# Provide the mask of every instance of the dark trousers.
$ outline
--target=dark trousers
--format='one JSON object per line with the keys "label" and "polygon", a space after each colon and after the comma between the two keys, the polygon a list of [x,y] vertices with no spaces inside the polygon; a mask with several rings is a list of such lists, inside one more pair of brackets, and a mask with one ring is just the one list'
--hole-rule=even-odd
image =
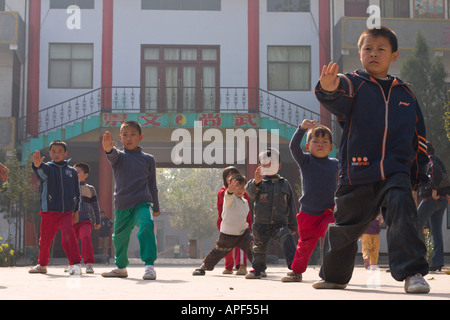
{"label": "dark trousers", "polygon": [[395,280],[402,281],[407,277],[419,273],[423,275],[428,274],[428,264],[425,259],[426,249],[425,245],[418,235],[418,222],[417,211],[412,194],[409,176],[402,173],[398,173],[383,181],[360,185],[348,185],[340,186],[336,192],[335,201],[335,210],[334,215],[336,222],[329,226],[327,233],[329,243],[326,247],[323,264],[319,276],[326,281],[341,284],[347,284],[352,276],[357,248],[357,241],[370,224],[376,217],[381,207],[387,227],[387,242],[389,257],[389,265],[391,274]]}
{"label": "dark trousers", "polygon": [[280,240],[280,245],[285,257],[288,268],[290,268],[295,256],[296,246],[291,232],[288,226],[283,225],[261,224],[253,224],[252,230],[254,239],[252,268],[257,272],[262,272],[266,270],[266,260],[267,250],[270,239]]}
{"label": "dark trousers", "polygon": [[239,236],[235,235],[231,235],[225,234],[221,232],[215,246],[208,254],[204,259],[202,267],[206,270],[210,271],[214,269],[215,265],[223,258],[227,255],[236,247],[242,249],[247,255],[250,261],[251,261],[253,257],[251,249],[252,241],[253,240],[252,235],[248,228],[243,234]]}

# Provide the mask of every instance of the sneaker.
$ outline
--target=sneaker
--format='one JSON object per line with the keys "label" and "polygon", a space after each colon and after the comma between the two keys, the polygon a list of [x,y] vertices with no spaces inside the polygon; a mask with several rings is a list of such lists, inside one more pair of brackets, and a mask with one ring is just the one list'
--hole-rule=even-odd
{"label": "sneaker", "polygon": [[240,265],[240,266],[237,272],[236,271],[236,275],[246,275],[247,273],[247,269],[245,265]]}
{"label": "sneaker", "polygon": [[91,264],[87,264],[86,269],[86,273],[94,273],[93,265]]}
{"label": "sneaker", "polygon": [[417,274],[406,278],[405,281],[404,288],[406,293],[427,293],[430,291],[430,287],[428,283],[426,281],[421,274]]}
{"label": "sneaker", "polygon": [[197,269],[195,269],[195,271],[193,273],[194,276],[204,276],[205,274],[205,270],[201,268]]}
{"label": "sneaker", "polygon": [[81,268],[79,264],[75,264],[71,266],[70,266],[67,272],[71,275],[81,275],[82,273]]}
{"label": "sneaker", "polygon": [[121,269],[117,268],[112,270],[111,271],[102,273],[102,277],[111,277],[124,278],[128,277],[128,274],[126,268]]}
{"label": "sneaker", "polygon": [[321,280],[313,283],[313,288],[318,289],[344,289],[346,288],[346,284],[340,284],[324,281],[326,280]]}
{"label": "sneaker", "polygon": [[222,273],[223,274],[233,274],[233,271],[232,270],[224,269]]}
{"label": "sneaker", "polygon": [[156,280],[156,272],[153,265],[146,265],[145,268],[145,272],[143,276],[143,279],[146,280]]}
{"label": "sneaker", "polygon": [[246,274],[245,279],[261,279],[262,277],[261,272],[258,272],[254,270],[251,270],[250,272]]}
{"label": "sneaker", "polygon": [[294,271],[290,271],[292,272],[287,273],[287,275],[281,278],[281,282],[301,282],[302,280],[302,274],[297,273]]}
{"label": "sneaker", "polygon": [[38,264],[39,265],[37,265],[27,271],[30,273],[36,273],[45,274],[47,273],[47,269],[46,266],[42,266]]}

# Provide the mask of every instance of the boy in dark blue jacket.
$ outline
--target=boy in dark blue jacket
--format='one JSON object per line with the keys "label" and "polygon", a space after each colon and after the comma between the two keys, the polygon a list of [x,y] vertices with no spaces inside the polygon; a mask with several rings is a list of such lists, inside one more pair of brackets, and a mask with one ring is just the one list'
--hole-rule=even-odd
{"label": "boy in dark blue jacket", "polygon": [[49,151],[52,161],[47,163],[43,163],[44,157],[43,158],[38,150],[33,155],[33,162],[32,167],[37,176],[40,181],[41,225],[40,230],[38,265],[29,270],[29,273],[47,273],[46,267],[49,262],[50,248],[57,231],[61,229],[62,246],[68,258],[70,266],[68,270],[70,275],[81,275],[80,263],[81,259],[79,252],[78,245],[73,228],[73,224],[77,219],[80,203],[80,189],[77,172],[74,168],[68,165],[68,161],[65,159],[67,155],[67,147],[65,142],[61,141],[53,141],[49,147]]}
{"label": "boy in dark blue jacket", "polygon": [[396,77],[388,75],[389,64],[396,61],[398,56],[398,44],[396,34],[386,26],[378,29],[369,29],[363,32],[358,43],[360,58],[364,69],[345,74],[338,74],[339,67],[334,63],[324,66],[315,92],[318,99],[330,112],[336,115],[343,129],[340,151],[340,167],[339,186],[335,196],[336,205],[334,214],[336,222],[328,227],[329,249],[325,256],[320,272],[321,281],[314,283],[314,288],[344,288],[351,278],[353,271],[358,239],[376,217],[381,206],[387,226],[387,240],[390,270],[394,279],[405,282],[405,291],[409,293],[429,293],[429,286],[422,276],[428,273],[428,265],[425,259],[426,248],[418,233],[417,209],[412,196],[412,189],[427,181],[424,169],[427,162],[425,128],[422,114],[417,100],[406,84]]}

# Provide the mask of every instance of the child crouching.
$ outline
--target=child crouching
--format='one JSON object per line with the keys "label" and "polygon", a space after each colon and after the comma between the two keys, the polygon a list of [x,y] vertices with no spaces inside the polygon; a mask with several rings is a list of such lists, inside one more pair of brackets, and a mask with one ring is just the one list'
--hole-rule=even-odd
{"label": "child crouching", "polygon": [[205,270],[212,271],[217,263],[228,254],[232,251],[234,247],[238,247],[246,253],[250,261],[253,257],[251,249],[252,241],[252,237],[247,220],[247,216],[249,211],[249,206],[248,201],[244,198],[245,188],[247,181],[245,177],[241,175],[235,175],[231,177],[228,188],[224,195],[222,218],[219,237],[214,248],[208,254],[205,258],[201,267],[195,270],[193,275],[205,275]]}

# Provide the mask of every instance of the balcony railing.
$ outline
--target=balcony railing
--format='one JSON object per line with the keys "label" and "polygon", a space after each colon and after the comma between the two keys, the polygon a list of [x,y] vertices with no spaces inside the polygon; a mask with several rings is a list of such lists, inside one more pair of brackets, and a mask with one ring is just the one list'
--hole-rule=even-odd
{"label": "balcony railing", "polygon": [[44,134],[70,124],[103,112],[132,113],[209,113],[213,112],[220,113],[235,113],[258,112],[263,116],[271,118],[287,125],[295,127],[305,118],[314,119],[321,121],[332,121],[317,113],[264,90],[258,88],[240,87],[219,87],[197,88],[191,87],[175,88],[120,86],[122,87],[104,87],[96,89],[62,102],[27,115],[18,120],[18,136],[20,142],[29,138]]}

